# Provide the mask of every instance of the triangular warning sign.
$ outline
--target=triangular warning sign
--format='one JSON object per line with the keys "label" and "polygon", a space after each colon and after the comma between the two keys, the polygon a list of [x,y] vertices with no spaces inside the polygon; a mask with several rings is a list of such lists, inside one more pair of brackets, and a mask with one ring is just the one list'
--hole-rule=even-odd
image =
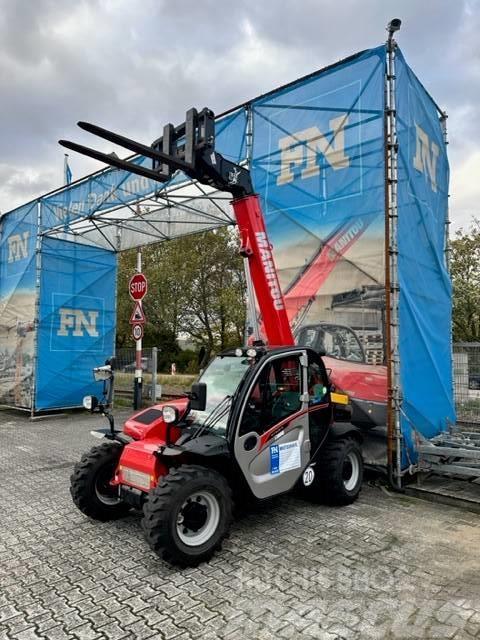
{"label": "triangular warning sign", "polygon": [[135,304],[134,308],[129,321],[130,324],[143,324],[147,321],[146,320],[141,304],[137,301]]}

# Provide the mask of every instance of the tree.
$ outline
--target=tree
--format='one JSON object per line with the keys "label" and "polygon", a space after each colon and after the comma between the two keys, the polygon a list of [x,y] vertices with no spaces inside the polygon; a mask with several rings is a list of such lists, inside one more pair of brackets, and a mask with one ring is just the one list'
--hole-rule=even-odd
{"label": "tree", "polygon": [[461,230],[457,231],[455,238],[451,243],[451,272],[453,288],[453,336],[455,341],[480,341],[480,220],[475,219],[468,232]]}
{"label": "tree", "polygon": [[[207,363],[213,352],[241,343],[245,321],[245,285],[242,259],[238,253],[238,243],[235,231],[228,227],[147,246],[143,250],[143,270],[149,281],[149,291],[144,301],[144,308],[147,319],[144,346],[159,346],[162,350],[162,361],[168,356],[172,362],[178,352],[177,337],[182,334],[191,337],[202,351],[202,367]],[[119,264],[117,317],[117,346],[133,345],[128,322],[132,308],[132,303],[128,295],[128,280],[135,271],[135,250],[121,254]]]}
{"label": "tree", "polygon": [[205,349],[201,366],[205,366],[213,351],[225,349],[232,345],[241,343],[245,316],[245,286],[242,260],[238,254],[237,236],[228,228],[222,228],[215,231],[184,238],[182,245],[184,253],[177,268],[183,275],[182,279],[185,296],[184,306],[185,311],[180,320],[179,330],[189,335]]}

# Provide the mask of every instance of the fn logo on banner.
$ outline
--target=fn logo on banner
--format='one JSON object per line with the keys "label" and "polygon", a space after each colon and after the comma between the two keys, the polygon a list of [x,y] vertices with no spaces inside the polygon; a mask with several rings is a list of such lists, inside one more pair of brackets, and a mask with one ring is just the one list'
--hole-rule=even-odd
{"label": "fn logo on banner", "polygon": [[72,296],[56,293],[52,293],[52,317],[50,337],[50,351],[84,351],[99,352],[103,351],[105,326],[104,317],[104,298],[80,295]]}

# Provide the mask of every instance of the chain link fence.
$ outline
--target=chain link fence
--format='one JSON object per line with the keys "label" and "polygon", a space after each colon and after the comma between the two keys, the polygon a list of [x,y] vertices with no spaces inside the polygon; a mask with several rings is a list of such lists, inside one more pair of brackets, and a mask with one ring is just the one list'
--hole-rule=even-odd
{"label": "chain link fence", "polygon": [[[136,365],[136,353],[135,348],[121,348],[116,350],[115,379],[115,394],[127,397],[133,393]],[[142,394],[143,398],[148,399],[152,397],[152,379],[157,378],[154,374],[154,369],[157,360],[154,348],[146,348],[142,350],[142,369],[143,377]]]}
{"label": "chain link fence", "polygon": [[[158,349],[155,347],[142,349],[142,396],[145,406],[166,397],[183,396],[190,388],[192,383],[195,379],[196,375],[159,372],[158,367]],[[115,392],[116,398],[133,399],[133,394],[136,364],[136,353],[135,348],[118,348],[116,352],[115,377]]]}
{"label": "chain link fence", "polygon": [[454,391],[457,416],[457,420],[480,428],[480,342],[469,343],[465,342],[461,342],[453,344],[454,374]]}

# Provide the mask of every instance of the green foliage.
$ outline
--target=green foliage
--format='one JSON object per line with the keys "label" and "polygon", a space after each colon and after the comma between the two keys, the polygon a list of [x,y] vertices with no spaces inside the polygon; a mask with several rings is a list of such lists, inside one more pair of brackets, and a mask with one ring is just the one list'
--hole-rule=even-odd
{"label": "green foliage", "polygon": [[[168,370],[171,362],[176,362],[178,371],[195,372],[200,364],[204,366],[214,352],[241,343],[245,318],[245,286],[242,260],[238,253],[238,244],[236,233],[230,228],[222,228],[217,230],[181,238],[145,247],[142,252],[143,270],[148,279],[149,288],[143,304],[147,322],[145,329],[144,347],[159,346],[159,370]],[[135,271],[136,250],[121,254],[119,264],[117,301],[117,346],[134,346],[129,320],[133,305],[128,293],[128,280]],[[179,336],[187,337],[203,351],[202,363],[198,362],[198,352],[181,352],[176,341]]]}
{"label": "green foliage", "polygon": [[480,341],[480,220],[475,219],[469,231],[459,230],[451,243],[451,272],[453,287],[453,336],[455,341]]}

